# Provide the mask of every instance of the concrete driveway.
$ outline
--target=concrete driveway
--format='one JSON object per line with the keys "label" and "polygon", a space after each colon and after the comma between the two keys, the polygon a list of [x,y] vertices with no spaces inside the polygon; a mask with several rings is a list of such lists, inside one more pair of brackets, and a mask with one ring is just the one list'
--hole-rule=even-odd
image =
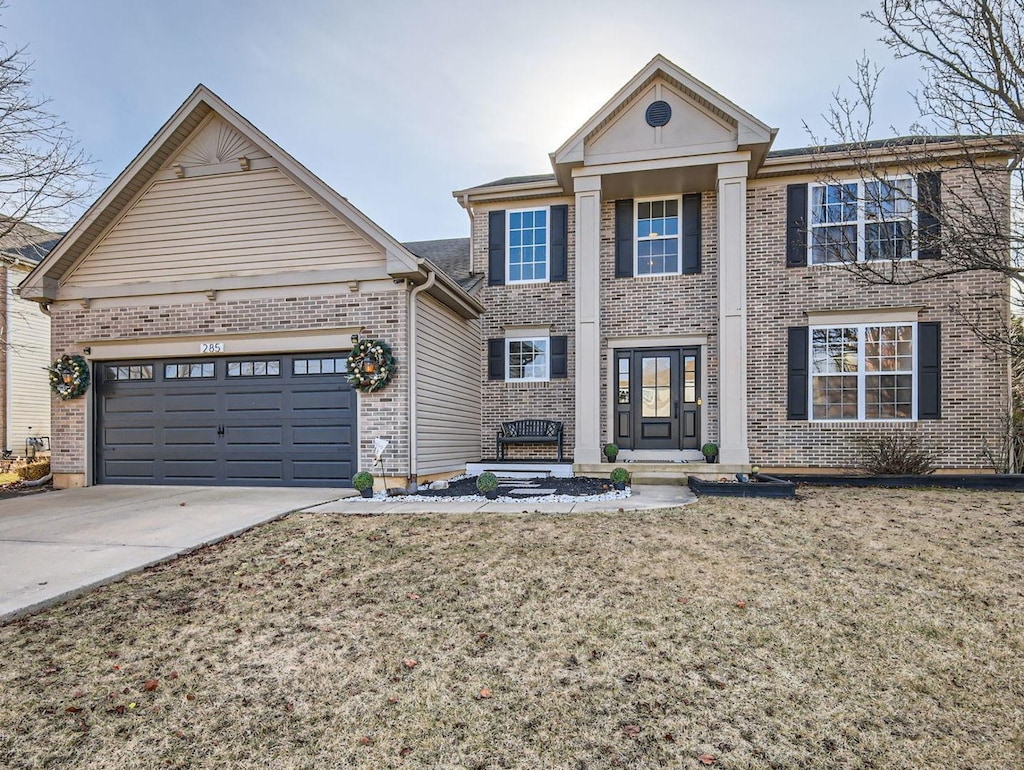
{"label": "concrete driveway", "polygon": [[97,486],[88,488],[57,491],[0,501],[0,621],[35,610],[142,568],[293,512],[354,494],[353,490],[331,489],[145,486]]}

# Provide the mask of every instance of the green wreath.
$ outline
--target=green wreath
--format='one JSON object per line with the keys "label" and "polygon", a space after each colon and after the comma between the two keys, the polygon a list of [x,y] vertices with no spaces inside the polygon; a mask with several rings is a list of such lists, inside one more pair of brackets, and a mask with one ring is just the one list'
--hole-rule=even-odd
{"label": "green wreath", "polygon": [[355,387],[365,392],[372,392],[382,389],[390,380],[396,370],[397,364],[389,346],[385,342],[377,340],[361,340],[347,358],[347,379]]}
{"label": "green wreath", "polygon": [[85,393],[88,387],[90,379],[88,362],[81,356],[64,354],[47,368],[51,390],[62,400],[69,400],[79,397]]}

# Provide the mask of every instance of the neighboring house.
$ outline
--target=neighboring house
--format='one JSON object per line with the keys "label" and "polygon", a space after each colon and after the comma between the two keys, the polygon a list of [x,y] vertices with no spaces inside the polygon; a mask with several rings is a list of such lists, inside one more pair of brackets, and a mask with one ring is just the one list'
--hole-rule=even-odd
{"label": "neighboring house", "polygon": [[50,431],[50,405],[51,395],[47,368],[50,364],[50,322],[38,304],[20,298],[17,293],[18,285],[60,239],[59,235],[25,223],[15,223],[9,233],[0,238],[0,261],[2,265],[0,300],[0,316],[3,320],[0,332],[0,399],[2,406],[1,428],[5,448],[17,456],[25,454],[28,436],[48,436]]}
{"label": "neighboring house", "polygon": [[[926,193],[935,199],[964,172],[942,166],[960,148],[953,142],[927,144],[935,169],[918,177],[895,176],[879,196],[890,205],[872,219],[862,207],[837,205],[837,184],[819,184],[821,156],[806,150],[770,152],[775,131],[659,55],[551,156],[554,174],[503,179],[454,193],[472,217],[471,238],[399,244],[201,85],[25,282],[21,294],[47,306],[53,318],[52,354],[81,353],[94,363],[95,385],[83,398],[53,404],[54,483],[347,484],[356,468],[373,468],[373,439],[389,438],[387,475],[420,482],[462,471],[469,462],[493,457],[495,431],[504,420],[541,417],[564,422],[567,451],[580,468],[599,461],[604,442],[616,442],[633,460],[699,460],[702,442],[717,441],[723,463],[772,467],[843,467],[856,463],[861,438],[894,429],[910,431],[948,468],[981,468],[980,446],[997,437],[1009,397],[1008,362],[991,355],[953,308],[966,297],[985,304],[993,329],[1008,312],[1009,283],[981,274],[905,286],[869,286],[831,262],[839,254],[861,259],[880,248],[908,249],[906,267],[941,256],[926,245],[881,236],[914,225],[896,199]],[[338,373],[356,337],[388,341],[399,362],[398,375],[384,391],[356,394]],[[823,156],[845,185],[863,185],[837,151]],[[550,458],[551,447],[510,447],[511,458]],[[881,144],[871,153],[899,168],[892,146]]]}

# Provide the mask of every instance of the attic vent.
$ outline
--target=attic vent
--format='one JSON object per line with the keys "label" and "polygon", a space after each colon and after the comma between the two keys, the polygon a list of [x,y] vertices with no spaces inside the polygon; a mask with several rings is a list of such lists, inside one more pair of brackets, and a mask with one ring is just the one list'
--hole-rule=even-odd
{"label": "attic vent", "polygon": [[666,125],[671,119],[671,107],[667,102],[661,100],[653,102],[649,105],[645,113],[646,121],[651,127],[661,127]]}

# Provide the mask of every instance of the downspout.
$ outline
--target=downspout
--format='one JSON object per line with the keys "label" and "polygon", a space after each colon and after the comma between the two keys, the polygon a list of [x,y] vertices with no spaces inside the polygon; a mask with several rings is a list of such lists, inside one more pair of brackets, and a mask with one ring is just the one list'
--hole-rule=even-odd
{"label": "downspout", "polygon": [[418,294],[434,286],[436,279],[436,272],[428,270],[428,277],[426,282],[413,288],[409,294],[408,347],[409,359],[408,363],[409,381],[409,480],[411,491],[415,491],[417,484],[417,408],[416,404],[417,390],[416,357],[416,330],[417,324],[416,299]]}

